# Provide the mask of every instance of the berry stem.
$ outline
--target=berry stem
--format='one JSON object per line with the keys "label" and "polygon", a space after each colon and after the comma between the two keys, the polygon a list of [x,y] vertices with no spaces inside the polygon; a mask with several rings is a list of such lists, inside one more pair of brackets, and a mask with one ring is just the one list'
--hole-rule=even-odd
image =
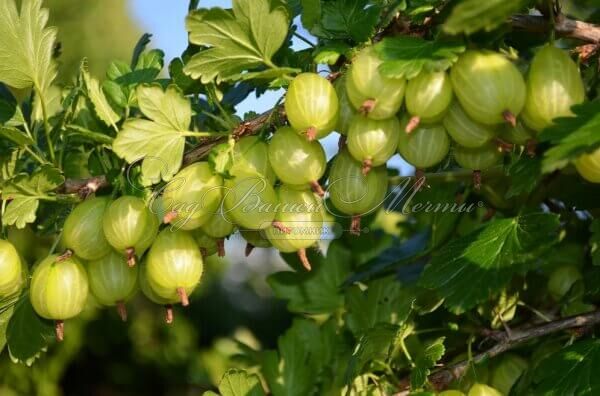
{"label": "berry stem", "polygon": [[360,235],[361,231],[361,216],[359,215],[354,215],[352,217],[350,229],[350,233],[353,235]]}
{"label": "berry stem", "polygon": [[415,172],[415,192],[416,192],[420,191],[422,187],[426,185],[427,179],[427,178],[423,169],[416,169]]}
{"label": "berry stem", "polygon": [[514,146],[514,144],[510,143],[505,141],[500,138],[496,137],[494,140],[494,141],[498,147],[501,152],[509,152],[513,150]]}
{"label": "berry stem", "polygon": [[374,110],[376,104],[376,100],[374,99],[366,99],[362,104],[358,110],[358,112],[364,115],[368,115],[370,113]]}
{"label": "berry stem", "polygon": [[325,196],[325,192],[321,186],[318,181],[314,180],[310,182],[310,185],[313,192],[321,197]]}
{"label": "berry stem", "polygon": [[164,215],[163,219],[163,223],[165,224],[169,224],[178,217],[178,212],[174,210],[171,210]]}
{"label": "berry stem", "polygon": [[513,128],[516,127],[517,121],[516,116],[509,110],[505,110],[502,114],[503,119],[513,127]]}
{"label": "berry stem", "polygon": [[479,170],[474,170],[473,173],[473,184],[476,191],[480,191],[482,183],[482,178],[481,171]]}
{"label": "berry stem", "polygon": [[526,151],[528,155],[532,158],[536,157],[537,141],[534,139],[529,139],[526,143]]}
{"label": "berry stem", "polygon": [[307,271],[311,271],[312,268],[309,260],[308,259],[306,249],[302,248],[303,249],[298,250],[297,254],[299,258],[299,259],[303,266]]}
{"label": "berry stem", "polygon": [[247,243],[245,249],[245,257],[247,257],[251,254],[255,247],[255,246],[250,243]]}
{"label": "berry stem", "polygon": [[220,238],[216,240],[216,241],[218,252],[218,257],[225,257],[225,252],[224,239],[222,238]]}
{"label": "berry stem", "polygon": [[372,168],[372,160],[369,158],[365,159],[364,158],[362,165],[362,174],[366,176],[370,171]]}
{"label": "berry stem", "polygon": [[182,306],[186,307],[189,306],[189,299],[187,294],[184,288],[182,287],[178,287],[177,289],[177,293],[178,295]]}
{"label": "berry stem", "polygon": [[408,134],[409,134],[415,130],[419,125],[421,120],[420,117],[416,116],[412,116],[414,117],[411,117],[405,128],[405,132]]}
{"label": "berry stem", "polygon": [[127,309],[125,304],[124,301],[118,301],[116,304],[116,308],[119,316],[123,322],[127,322],[128,316]]}
{"label": "berry stem", "polygon": [[135,251],[135,249],[134,247],[130,247],[125,249],[126,257],[128,266],[131,268],[135,266],[137,262]]}
{"label": "berry stem", "polygon": [[64,321],[62,320],[56,320],[55,323],[55,333],[56,339],[58,342],[62,342],[64,339]]}
{"label": "berry stem", "polygon": [[172,324],[174,320],[173,306],[170,304],[166,305],[165,306],[165,323],[168,324]]}
{"label": "berry stem", "polygon": [[70,249],[66,249],[63,253],[56,258],[56,262],[61,262],[66,260],[72,257],[73,253],[74,252]]}
{"label": "berry stem", "polygon": [[274,220],[272,223],[273,227],[282,232],[286,234],[290,234],[291,232],[291,228],[287,227],[282,223],[280,221]]}
{"label": "berry stem", "polygon": [[347,138],[345,135],[340,135],[338,142],[338,149],[341,150],[346,146]]}
{"label": "berry stem", "polygon": [[311,126],[306,131],[306,136],[308,141],[313,141],[316,139],[318,131],[317,130],[315,127]]}

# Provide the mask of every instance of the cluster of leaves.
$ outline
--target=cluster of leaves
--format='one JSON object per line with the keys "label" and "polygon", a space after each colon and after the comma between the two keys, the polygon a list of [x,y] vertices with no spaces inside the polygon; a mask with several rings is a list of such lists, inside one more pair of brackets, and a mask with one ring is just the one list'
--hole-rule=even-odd
{"label": "cluster of leaves", "polygon": [[[510,162],[477,194],[459,178],[449,177],[412,196],[396,191],[404,208],[417,202],[449,202],[459,198],[474,205],[473,211],[423,212],[408,216],[385,210],[373,223],[376,232],[356,238],[345,236],[329,245],[325,256],[311,251],[312,273],[304,273],[295,255],[282,255],[294,270],[277,273],[267,279],[273,291],[298,318],[279,339],[277,350],[256,350],[241,344],[240,368],[228,371],[217,388],[221,395],[265,395],[261,378],[273,395],[341,394],[388,394],[404,388],[406,378],[413,392],[432,391],[428,376],[439,365],[461,358],[484,328],[527,324],[536,318],[581,313],[600,301],[599,286],[580,281],[560,301],[550,302],[545,285],[552,270],[566,262],[579,268],[585,279],[598,279],[600,228],[598,221],[598,190],[567,173],[571,160],[600,146],[600,106],[597,98],[574,108],[574,116],[563,118],[539,135],[541,157],[531,158],[520,152],[511,153]],[[55,30],[46,26],[47,12],[41,8],[41,0],[23,0],[20,11],[12,0],[0,3],[0,176],[3,227],[34,225],[39,234],[58,236],[63,214],[80,197],[63,189],[64,179],[108,175],[115,193],[145,195],[169,180],[183,165],[186,150],[201,144],[225,141],[240,122],[234,107],[251,94],[286,86],[296,73],[325,65],[332,71],[343,71],[354,49],[373,40],[383,62],[380,71],[387,76],[412,78],[423,70],[448,70],[466,48],[465,39],[487,47],[527,46],[518,42],[507,44],[505,20],[513,13],[525,10],[529,4],[520,0],[450,2],[430,0],[234,0],[231,11],[218,8],[192,10],[185,21],[191,43],[181,57],[168,64],[169,77],[163,79],[164,53],[146,48],[150,37],[140,39],[130,62],[113,61],[103,82],[89,74],[85,60],[71,86],[56,85]],[[531,362],[518,387],[525,394],[592,394],[599,389],[591,369],[600,354],[596,340],[573,340],[541,360]],[[0,346],[7,344],[12,359],[30,364],[48,344],[50,326],[34,314],[25,295],[4,303],[0,315]],[[303,27],[319,40],[312,48],[293,52],[291,38],[299,34],[298,15]],[[213,152],[213,163],[222,174],[227,172],[218,155],[231,149],[228,144]],[[529,356],[539,345],[523,346],[522,356]],[[493,219],[478,203],[497,210]],[[566,382],[561,379],[566,366],[572,374]],[[385,225],[385,218],[395,219],[397,224]],[[455,387],[468,387],[469,378]],[[390,25],[402,31],[389,34]],[[565,344],[562,333],[554,340]]]}

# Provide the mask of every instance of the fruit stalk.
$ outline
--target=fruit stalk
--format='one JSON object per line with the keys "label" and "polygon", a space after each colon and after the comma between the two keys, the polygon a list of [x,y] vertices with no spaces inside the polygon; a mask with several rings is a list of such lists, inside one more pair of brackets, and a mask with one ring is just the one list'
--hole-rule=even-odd
{"label": "fruit stalk", "polygon": [[123,322],[127,322],[128,316],[127,309],[125,303],[122,301],[118,301],[116,304],[116,308],[119,316]]}
{"label": "fruit stalk", "polygon": [[55,323],[55,333],[56,339],[58,342],[62,342],[64,339],[64,321],[62,320],[56,320]]}

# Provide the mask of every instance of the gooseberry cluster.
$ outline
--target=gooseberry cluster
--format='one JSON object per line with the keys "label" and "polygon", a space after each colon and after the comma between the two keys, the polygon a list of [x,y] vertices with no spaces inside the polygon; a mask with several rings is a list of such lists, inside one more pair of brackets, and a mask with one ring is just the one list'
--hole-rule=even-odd
{"label": "gooseberry cluster", "polygon": [[[47,256],[37,264],[32,276],[29,292],[33,308],[42,317],[57,321],[57,338],[62,339],[63,321],[80,314],[90,292],[101,306],[116,306],[121,317],[126,320],[125,302],[139,289],[152,301],[167,307],[167,322],[173,321],[171,304],[180,303],[186,306],[203,273],[203,257],[214,254],[225,255],[223,240],[238,230],[248,243],[247,254],[255,247],[274,247],[282,252],[297,253],[306,270],[312,269],[305,251],[321,239],[326,215],[322,200],[327,191],[331,203],[338,212],[351,218],[350,232],[359,233],[361,216],[376,210],[382,204],[388,189],[386,162],[397,152],[420,171],[440,165],[452,151],[452,157],[459,166],[474,171],[476,185],[480,182],[480,172],[498,164],[507,145],[531,146],[537,132],[551,125],[554,118],[571,114],[571,106],[585,100],[583,83],[576,65],[563,50],[547,45],[537,52],[526,76],[503,54],[485,50],[467,50],[449,71],[423,71],[413,79],[389,78],[379,72],[381,61],[373,47],[367,47],[358,53],[343,76],[333,83],[315,73],[302,73],[292,81],[286,95],[284,107],[289,125],[282,126],[270,137],[246,136],[237,140],[231,151],[232,163],[226,175],[215,173],[209,162],[198,162],[183,168],[163,187],[152,203],[135,196],[108,197],[97,196],[86,199],[73,210],[65,221],[60,245],[65,253]],[[25,267],[15,248],[8,242],[0,240],[0,297],[17,292],[25,282]],[[583,177],[592,182],[600,182],[600,154],[600,150],[577,159],[575,166]],[[340,150],[328,170],[325,152],[319,140],[335,130],[341,134]],[[469,394],[492,394],[472,390]]]}

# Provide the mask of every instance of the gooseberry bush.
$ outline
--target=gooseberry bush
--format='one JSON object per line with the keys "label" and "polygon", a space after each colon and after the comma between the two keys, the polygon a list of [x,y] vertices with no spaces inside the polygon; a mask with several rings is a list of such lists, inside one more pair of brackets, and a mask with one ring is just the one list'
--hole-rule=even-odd
{"label": "gooseberry bush", "polygon": [[[186,312],[176,307],[194,304],[209,255],[226,256],[225,240],[239,236],[246,241],[246,255],[256,248],[276,248],[290,268],[267,277],[275,298],[285,301],[295,320],[270,351],[242,345],[242,358],[207,395],[489,395],[599,395],[597,363],[600,359],[600,341],[595,338],[600,316],[600,111],[599,92],[600,14],[591,2],[536,0],[232,0],[232,9],[202,8],[193,0],[185,23],[190,42],[183,54],[166,65],[162,51],[148,48],[149,35],[144,35],[134,49],[131,62],[115,60],[102,78],[89,74],[85,59],[68,86],[55,82],[61,59],[55,29],[47,26],[48,12],[39,0],[5,0],[0,3],[0,179],[2,233],[0,237],[0,346],[16,364],[33,365],[42,354],[53,354],[69,336],[69,320],[90,307],[113,307],[124,321],[137,313],[125,306],[134,297],[164,306],[167,326]],[[266,113],[237,114],[236,106],[268,91],[281,92],[281,99]]]}

